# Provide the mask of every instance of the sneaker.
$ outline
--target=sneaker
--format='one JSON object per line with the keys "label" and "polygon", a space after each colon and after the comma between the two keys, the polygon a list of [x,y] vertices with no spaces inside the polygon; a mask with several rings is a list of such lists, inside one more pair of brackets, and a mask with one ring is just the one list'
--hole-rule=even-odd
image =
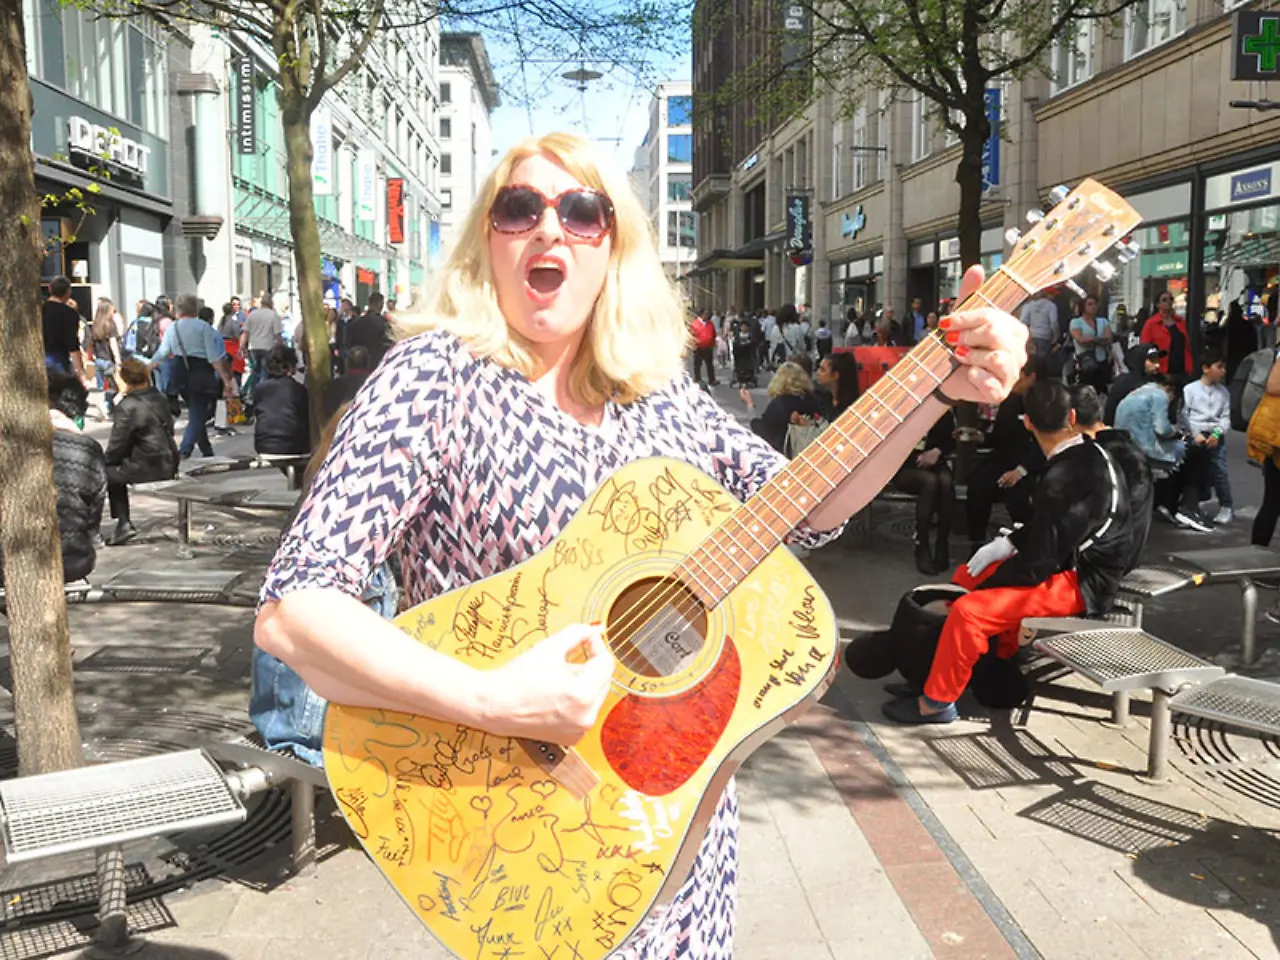
{"label": "sneaker", "polygon": [[1224,525],[1230,523],[1234,518],[1234,513],[1232,508],[1228,507],[1222,507],[1213,518],[1212,522],[1216,525]]}
{"label": "sneaker", "polygon": [[1212,532],[1213,528],[1197,511],[1184,510],[1180,509],[1175,515],[1175,522],[1180,526],[1204,533]]}
{"label": "sneaker", "polygon": [[116,546],[123,545],[137,536],[138,532],[136,528],[130,523],[118,523],[110,537],[106,538],[105,543],[106,546]]}
{"label": "sneaker", "polygon": [[1160,505],[1155,508],[1157,515],[1169,523],[1172,524],[1176,523],[1174,516],[1168,507]]}

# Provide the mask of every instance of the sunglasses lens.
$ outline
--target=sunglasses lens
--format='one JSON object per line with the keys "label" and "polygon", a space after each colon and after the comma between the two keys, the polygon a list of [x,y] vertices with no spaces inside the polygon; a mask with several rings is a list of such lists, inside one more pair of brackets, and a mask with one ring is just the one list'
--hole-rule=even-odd
{"label": "sunglasses lens", "polygon": [[594,239],[600,237],[608,231],[612,221],[612,210],[609,201],[600,194],[587,191],[571,191],[561,198],[558,209],[562,224],[567,231],[583,238]]}
{"label": "sunglasses lens", "polygon": [[527,188],[517,187],[504,187],[499,192],[492,207],[491,220],[493,228],[500,232],[523,232],[531,229],[537,224],[544,208],[543,198],[536,192]]}

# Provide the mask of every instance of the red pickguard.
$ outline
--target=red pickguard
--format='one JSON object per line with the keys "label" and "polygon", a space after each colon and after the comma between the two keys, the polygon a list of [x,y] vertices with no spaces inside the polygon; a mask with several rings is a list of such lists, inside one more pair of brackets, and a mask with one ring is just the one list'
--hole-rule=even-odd
{"label": "red pickguard", "polygon": [[614,771],[631,788],[650,796],[663,796],[681,787],[705,761],[728,725],[738,698],[741,680],[741,664],[732,640],[726,637],[722,655],[710,674],[698,684],[682,694],[663,698],[651,698],[628,695],[613,707],[601,728],[601,742],[604,754]]}

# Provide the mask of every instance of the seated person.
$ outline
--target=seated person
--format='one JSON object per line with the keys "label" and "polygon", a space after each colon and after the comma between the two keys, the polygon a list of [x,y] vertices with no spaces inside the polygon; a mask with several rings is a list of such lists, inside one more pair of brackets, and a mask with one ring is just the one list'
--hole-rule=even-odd
{"label": "seated person", "polygon": [[1118,406],[1133,391],[1156,378],[1159,373],[1159,365],[1164,353],[1152,344],[1139,344],[1126,352],[1125,361],[1128,371],[1116,378],[1107,391],[1106,402],[1103,419],[1107,424],[1114,425]]}
{"label": "seated person", "polygon": [[[88,404],[88,392],[79,376],[48,368],[48,396],[53,433],[52,449],[57,518],[65,583],[86,578],[96,566],[95,538],[99,532],[107,484],[102,449],[98,442],[82,432]],[[4,557],[0,554],[0,586],[3,582]]]}
{"label": "seated person", "polygon": [[975,664],[997,636],[997,655],[1008,660],[1018,651],[1020,622],[1027,617],[1103,616],[1111,608],[1133,550],[1137,530],[1130,514],[1130,498],[1122,471],[1106,449],[1076,430],[1070,395],[1060,382],[1043,380],[1028,390],[1025,405],[1028,428],[1048,461],[1036,488],[1033,513],[1028,524],[984,546],[954,577],[955,583],[972,591],[956,599],[949,610],[922,693],[885,703],[885,716],[907,724],[948,723],[958,718],[955,703],[968,685]]}
{"label": "seated person", "polygon": [[814,392],[819,405],[819,414],[829,422],[834,422],[859,396],[859,385],[856,361],[852,352],[831,353],[820,361],[816,379],[819,387]]}
{"label": "seated person", "polygon": [[1199,489],[1208,480],[1210,463],[1207,458],[1192,458],[1184,462],[1186,444],[1168,413],[1177,396],[1174,384],[1164,375],[1158,375],[1157,379],[1134,390],[1118,405],[1115,427],[1127,433],[1145,456],[1155,479],[1155,510],[1167,520],[1189,529],[1206,532],[1213,529],[1199,514]]}
{"label": "seated person", "polygon": [[309,400],[307,388],[295,379],[299,358],[293,348],[282,344],[278,344],[268,352],[265,364],[266,376],[255,389],[255,426],[254,445],[256,453],[281,455],[309,453],[311,449],[310,438]]}
{"label": "seated person", "polygon": [[357,345],[349,348],[346,355],[346,372],[330,380],[323,393],[323,405],[326,416],[332,416],[334,412],[352,401],[359,389],[368,378],[373,368],[368,350],[362,346]]}
{"label": "seated person", "polygon": [[949,411],[932,427],[892,480],[894,488],[916,496],[915,544],[917,571],[926,576],[933,576],[950,568],[949,542],[955,497],[953,477],[948,458],[955,450],[955,422],[953,414]]}
{"label": "seated person", "polygon": [[1044,358],[1031,356],[1010,396],[1001,404],[984,445],[992,447],[990,454],[978,463],[969,476],[967,484],[967,530],[974,551],[986,541],[993,504],[1003,499],[1013,522],[1025,523],[1031,515],[1031,498],[1037,473],[1044,467],[1044,456],[1023,424],[1024,398],[1030,388],[1048,377]]}
{"label": "seated person", "polygon": [[131,356],[121,364],[120,373],[125,392],[114,408],[111,434],[105,453],[108,498],[112,516],[116,521],[115,531],[105,541],[108,546],[123,545],[138,533],[131,521],[128,485],[170,479],[178,473],[179,455],[174,439],[174,420],[168,398],[152,386],[149,365]]}
{"label": "seated person", "polygon": [[[753,418],[750,424],[752,430],[781,453],[784,449],[788,426],[793,423],[806,422],[819,411],[818,404],[812,391],[810,378],[797,363],[787,362],[781,365],[770,382],[768,392],[771,399],[761,416]],[[754,400],[744,387],[739,394],[749,410],[754,408]]]}

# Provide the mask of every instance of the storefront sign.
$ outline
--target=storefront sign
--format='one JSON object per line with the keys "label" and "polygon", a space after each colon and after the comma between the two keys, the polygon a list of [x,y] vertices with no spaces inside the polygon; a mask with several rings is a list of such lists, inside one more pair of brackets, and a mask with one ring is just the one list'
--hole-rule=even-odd
{"label": "storefront sign", "polygon": [[149,148],[109,128],[93,124],[77,115],[68,118],[68,149],[74,159],[100,163],[134,175],[140,179],[145,178],[148,171]]}
{"label": "storefront sign", "polygon": [[1243,202],[1257,198],[1270,196],[1272,191],[1272,174],[1271,167],[1265,168],[1233,176],[1231,182],[1230,199],[1232,203]]}
{"label": "storefront sign", "polygon": [[760,158],[758,152],[746,158],[740,165],[740,169],[742,172],[746,172],[754,168],[758,163]]}
{"label": "storefront sign", "polygon": [[390,244],[400,244],[404,243],[405,213],[404,186],[406,182],[401,178],[388,178],[387,183],[387,203],[388,237]]}
{"label": "storefront sign", "polygon": [[808,70],[811,59],[810,26],[808,9],[805,5],[794,3],[784,3],[782,13],[782,67],[789,73],[803,73]]}
{"label": "storefront sign", "polygon": [[313,154],[312,165],[313,191],[316,196],[328,196],[332,194],[333,184],[333,128],[331,111],[322,105],[313,112],[310,125]]}
{"label": "storefront sign", "polygon": [[1236,81],[1280,79],[1280,13],[1255,10],[1240,10],[1235,13],[1233,27],[1233,50],[1231,79]]}
{"label": "storefront sign", "polygon": [[377,156],[374,150],[362,147],[357,153],[356,196],[356,219],[362,221],[372,221],[376,219],[377,187]]}
{"label": "storefront sign", "polygon": [[810,197],[804,194],[795,194],[787,196],[786,205],[787,220],[786,241],[788,253],[794,253],[810,250],[812,245],[810,215]]}
{"label": "storefront sign", "polygon": [[240,56],[237,62],[237,134],[238,154],[243,155],[252,155],[257,153],[256,134],[256,62],[252,56]]}
{"label": "storefront sign", "polygon": [[1000,152],[1002,101],[1001,89],[997,88],[987,88],[984,93],[987,118],[990,129],[989,135],[983,145],[982,156],[982,188],[984,192],[1000,184]]}
{"label": "storefront sign", "polygon": [[851,240],[856,239],[857,235],[866,227],[866,218],[861,203],[854,208],[852,215],[846,212],[841,214],[841,237]]}

